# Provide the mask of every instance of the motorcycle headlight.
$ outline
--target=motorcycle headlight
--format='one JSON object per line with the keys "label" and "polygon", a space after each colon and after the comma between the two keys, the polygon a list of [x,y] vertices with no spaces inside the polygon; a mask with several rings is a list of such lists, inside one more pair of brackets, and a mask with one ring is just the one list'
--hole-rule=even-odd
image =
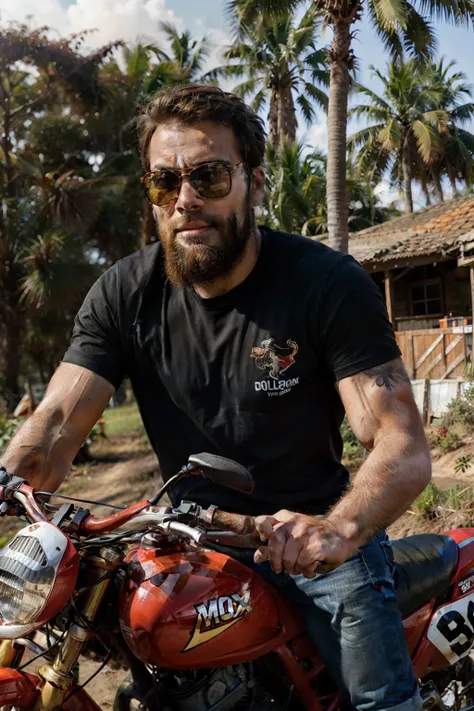
{"label": "motorcycle headlight", "polygon": [[13,638],[26,633],[47,621],[61,610],[70,598],[75,588],[79,564],[77,552],[68,537],[54,525],[48,522],[40,522],[29,526],[18,533],[0,552],[0,638]]}

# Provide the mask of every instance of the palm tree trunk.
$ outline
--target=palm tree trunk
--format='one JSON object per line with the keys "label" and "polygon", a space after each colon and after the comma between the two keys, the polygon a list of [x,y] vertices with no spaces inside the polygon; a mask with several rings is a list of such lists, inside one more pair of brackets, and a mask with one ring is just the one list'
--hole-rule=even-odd
{"label": "palm tree trunk", "polygon": [[269,141],[272,145],[276,146],[280,146],[280,140],[278,126],[279,122],[278,117],[278,109],[279,97],[277,92],[272,88],[270,99],[270,104],[268,117],[269,127]]}
{"label": "palm tree trunk", "polygon": [[432,205],[431,196],[430,197],[428,186],[425,180],[422,180],[422,188],[426,201],[426,206],[430,206]]}
{"label": "palm tree trunk", "polygon": [[437,199],[440,202],[444,202],[444,196],[439,171],[437,167],[433,166],[431,171],[432,175],[434,188]]}
{"label": "palm tree trunk", "polygon": [[413,213],[412,180],[409,150],[406,140],[403,148],[402,163],[403,167],[404,189],[405,213],[409,214]]}
{"label": "palm tree trunk", "polygon": [[453,197],[457,197],[458,195],[456,179],[456,175],[455,172],[448,170],[448,175],[451,186]]}
{"label": "palm tree trunk", "polygon": [[333,28],[333,41],[329,55],[330,71],[330,86],[328,116],[328,148],[327,171],[327,200],[329,244],[332,248],[342,252],[348,252],[348,205],[346,181],[346,157],[348,97],[350,80],[348,65],[351,39],[349,23],[335,21]]}
{"label": "palm tree trunk", "polygon": [[280,145],[282,145],[284,138],[286,138],[293,143],[296,139],[297,121],[295,107],[293,99],[291,87],[286,87],[281,89],[279,93],[278,112],[278,126]]}

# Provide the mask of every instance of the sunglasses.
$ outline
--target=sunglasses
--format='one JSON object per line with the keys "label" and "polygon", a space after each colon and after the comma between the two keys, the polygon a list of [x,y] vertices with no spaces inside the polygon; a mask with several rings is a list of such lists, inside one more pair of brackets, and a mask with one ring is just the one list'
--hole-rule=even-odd
{"label": "sunglasses", "polygon": [[219,161],[205,163],[193,168],[180,171],[168,169],[162,169],[148,172],[140,179],[145,188],[145,192],[148,199],[155,206],[165,206],[178,197],[184,176],[188,177],[193,188],[201,197],[209,199],[217,199],[225,197],[230,193],[232,186],[232,174],[237,167],[245,163],[241,162],[231,166]]}

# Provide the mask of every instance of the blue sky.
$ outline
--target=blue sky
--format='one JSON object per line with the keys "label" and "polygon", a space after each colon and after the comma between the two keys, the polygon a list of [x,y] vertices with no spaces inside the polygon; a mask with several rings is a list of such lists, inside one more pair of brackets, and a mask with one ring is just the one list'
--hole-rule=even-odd
{"label": "blue sky", "polygon": [[[0,0],[0,22],[7,22],[13,20],[25,21],[26,17],[32,26],[48,24],[64,35],[91,27],[98,30],[90,39],[91,44],[98,46],[114,39],[123,38],[132,41],[145,36],[155,40],[160,40],[158,25],[160,20],[172,22],[180,29],[188,28],[196,37],[206,33],[214,44],[213,63],[219,62],[219,48],[230,41],[225,15],[226,0]],[[458,61],[458,66],[467,76],[469,81],[474,85],[473,47],[474,41],[474,30],[454,27],[443,23],[435,23],[439,41],[439,54]],[[355,26],[357,31],[353,47],[359,62],[359,81],[368,85],[375,90],[379,89],[377,80],[372,79],[369,68],[371,63],[383,71],[386,61],[382,43],[378,40],[367,21],[363,20]],[[311,128],[300,122],[299,136],[304,135],[310,144],[325,149],[327,139],[325,115],[319,114],[317,120]],[[330,42],[329,31],[323,42]]]}

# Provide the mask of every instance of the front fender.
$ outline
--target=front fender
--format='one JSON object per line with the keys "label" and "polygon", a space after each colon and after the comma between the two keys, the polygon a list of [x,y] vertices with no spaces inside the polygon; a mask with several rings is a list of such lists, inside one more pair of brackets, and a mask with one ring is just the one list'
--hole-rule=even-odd
{"label": "front fender", "polygon": [[37,687],[40,681],[38,677],[10,668],[0,668],[0,708],[3,706],[15,706],[20,709],[28,709],[34,704],[39,694],[39,690]]}
{"label": "front fender", "polygon": [[[40,690],[42,682],[37,676],[9,668],[0,668],[0,708],[3,706],[14,706],[20,709],[31,709],[40,694]],[[89,696],[85,690],[80,689],[61,707],[66,711],[101,711],[101,709]]]}

